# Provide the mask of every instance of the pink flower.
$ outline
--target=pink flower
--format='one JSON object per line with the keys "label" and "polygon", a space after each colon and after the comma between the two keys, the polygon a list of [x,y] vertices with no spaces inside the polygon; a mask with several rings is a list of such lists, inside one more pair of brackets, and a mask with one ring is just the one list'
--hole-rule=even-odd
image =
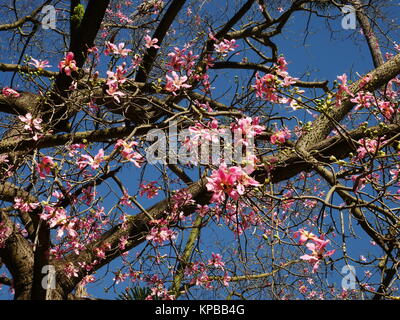
{"label": "pink flower", "polygon": [[26,213],[30,212],[35,209],[39,206],[39,203],[32,203],[24,202],[22,198],[16,198],[18,197],[14,198],[14,208]]}
{"label": "pink flower", "polygon": [[[82,195],[81,200],[85,202],[88,206],[92,204],[95,198],[97,193],[93,190],[93,186],[88,186],[87,188],[83,188],[82,191]],[[100,217],[102,212],[103,214],[103,210],[100,210],[100,214],[98,211],[97,213]]]}
{"label": "pink flower", "polygon": [[122,206],[123,205],[133,208],[132,202],[130,200],[130,196],[126,190],[124,190],[123,195],[120,199],[119,202]]}
{"label": "pink flower", "polygon": [[58,66],[60,70],[61,73],[64,69],[64,71],[67,76],[71,76],[71,72],[74,71],[76,72],[78,69],[77,65],[76,67],[76,62],[74,59],[74,53],[72,52],[68,52],[63,60],[60,61]]}
{"label": "pink flower", "polygon": [[74,266],[74,264],[70,262],[65,266],[64,271],[68,278],[74,277],[78,277],[79,276],[78,274],[79,270],[78,268]]}
{"label": "pink flower", "polygon": [[35,129],[39,131],[43,130],[42,129],[41,125],[42,119],[38,118],[33,119],[32,115],[29,113],[28,113],[24,116],[18,116],[18,117],[21,121],[25,123],[24,129],[26,130],[33,131]]}
{"label": "pink flower", "polygon": [[287,67],[288,64],[284,56],[280,56],[277,60],[277,65],[279,69],[279,70],[283,71],[287,71],[288,68]]}
{"label": "pink flower", "polygon": [[125,45],[126,44],[122,42],[118,44],[118,46],[112,43],[107,41],[106,44],[106,49],[104,53],[106,55],[112,54],[119,55],[122,57],[126,57],[132,50],[128,49],[124,49]]}
{"label": "pink flower", "polygon": [[279,102],[278,96],[277,93],[277,76],[276,76],[272,74],[266,74],[262,77],[261,78],[257,72],[256,74],[256,80],[255,85],[252,85],[256,92],[256,96],[262,99],[273,102]]}
{"label": "pink flower", "polygon": [[138,143],[134,141],[129,142],[128,144],[125,140],[119,139],[115,145],[114,149],[120,149],[120,152],[123,158],[133,163],[136,167],[140,168],[141,164],[143,160],[143,156],[134,150],[133,147],[138,145]]}
{"label": "pink flower", "polygon": [[[259,118],[257,117],[254,118],[248,117],[244,118],[242,118],[237,120],[237,124],[233,124],[231,125],[231,129],[236,130],[238,130],[240,134],[245,136],[244,140],[250,139],[254,137],[263,133],[265,129],[265,127],[261,125],[259,125]],[[247,145],[247,142],[243,144]]]}
{"label": "pink flower", "polygon": [[238,200],[239,196],[244,194],[246,187],[251,186],[259,186],[259,183],[249,176],[247,174],[241,167],[234,166],[228,168],[225,163],[222,163],[218,169],[213,171],[210,177],[207,177],[208,182],[206,185],[208,191],[212,191],[213,195],[211,200],[212,202],[221,203],[225,198],[225,193],[231,197],[235,200]]}
{"label": "pink flower", "polygon": [[8,87],[4,87],[2,90],[2,94],[8,97],[14,97],[16,98],[20,96],[20,94],[16,91]]}
{"label": "pink flower", "polygon": [[126,79],[125,75],[127,72],[128,71],[124,69],[126,65],[126,63],[121,64],[123,65],[118,66],[115,73],[111,71],[107,71],[107,80],[106,84],[110,86],[110,85],[117,84],[121,84],[125,83]]}
{"label": "pink flower", "polygon": [[212,255],[212,259],[208,260],[208,264],[214,266],[216,268],[221,268],[223,271],[225,264],[222,260],[222,256],[219,254],[215,254],[213,251]]}
{"label": "pink flower", "polygon": [[204,217],[209,211],[209,206],[207,205],[202,205],[204,206],[197,204],[197,208],[196,211],[200,216]]}
{"label": "pink flower", "polygon": [[41,179],[45,179],[46,177],[47,174],[48,176],[51,172],[51,169],[54,168],[55,164],[53,161],[53,158],[48,156],[44,156],[41,160],[42,161],[38,164],[37,165],[36,169]]}
{"label": "pink flower", "polygon": [[222,54],[222,56],[226,56],[229,51],[234,51],[236,47],[238,47],[239,46],[235,44],[236,42],[236,40],[232,39],[233,40],[222,39],[224,40],[217,44],[214,44],[214,48],[217,53]]}
{"label": "pink flower", "polygon": [[308,231],[304,229],[300,229],[294,233],[294,237],[296,238],[299,237],[299,244],[301,245],[308,241],[308,240],[312,240],[317,238],[313,233],[309,232]]}
{"label": "pink flower", "polygon": [[363,109],[361,108],[366,108],[370,107],[371,103],[373,103],[375,99],[374,98],[371,94],[372,93],[367,92],[359,91],[356,96],[350,100],[352,102],[356,104],[355,109],[356,110]]}
{"label": "pink flower", "polygon": [[119,90],[118,85],[117,83],[112,83],[114,84],[109,84],[109,88],[106,90],[107,94],[108,94],[114,98],[119,104],[120,102],[120,97],[124,97],[126,94],[123,92]]}
{"label": "pink flower", "polygon": [[29,62],[27,63],[40,70],[41,70],[45,68],[53,67],[47,63],[49,63],[48,60],[38,60],[31,57],[31,62]]}
{"label": "pink flower", "polygon": [[382,113],[387,119],[391,119],[395,111],[393,103],[388,101],[379,101],[378,103],[378,107]]}
{"label": "pink flower", "polygon": [[291,133],[289,129],[287,128],[284,129],[277,132],[271,136],[270,140],[272,144],[284,144],[288,138],[289,139],[291,137]]}
{"label": "pink flower", "polygon": [[336,105],[339,106],[341,102],[342,94],[344,92],[348,94],[350,96],[354,96],[347,85],[347,76],[345,73],[341,76],[337,76],[338,79],[342,82],[339,86],[339,90],[338,90],[336,98],[337,98]]}
{"label": "pink flower", "polygon": [[159,46],[155,44],[158,43],[158,39],[157,38],[153,38],[153,39],[148,35],[147,34],[144,38],[145,42],[145,47],[148,48],[154,47],[154,48],[158,49],[159,47]]}
{"label": "pink flower", "polygon": [[186,82],[188,78],[185,76],[180,76],[174,71],[172,71],[172,78],[167,75],[166,76],[167,81],[166,86],[166,90],[175,94],[175,91],[179,90],[182,88],[189,88],[192,86],[185,83]]}
{"label": "pink flower", "polygon": [[172,231],[172,230],[165,226],[159,227],[161,226],[156,226],[151,229],[150,233],[146,236],[146,240],[152,241],[156,244],[162,244],[166,241],[175,239],[176,237],[176,232]]}
{"label": "pink flower", "polygon": [[80,169],[84,169],[87,165],[90,165],[93,170],[98,169],[100,165],[105,159],[104,153],[103,149],[100,149],[94,158],[89,155],[83,155],[77,162],[78,166]]}
{"label": "pink flower", "polygon": [[142,196],[146,194],[148,199],[150,199],[158,195],[158,190],[160,189],[156,186],[154,185],[158,182],[157,181],[153,181],[147,184],[140,184],[140,189],[139,193],[141,197]]}
{"label": "pink flower", "polygon": [[143,59],[142,58],[139,54],[135,54],[132,62],[133,67],[139,67],[142,62]]}
{"label": "pink flower", "polygon": [[[375,155],[377,151],[378,147],[382,147],[385,143],[385,141],[380,141],[380,139],[368,139],[370,138],[365,139],[361,138],[363,139],[358,140],[358,143],[362,145],[357,149],[358,154],[357,157],[359,159],[363,159],[367,154],[371,155]],[[382,140],[385,137],[381,137]]]}
{"label": "pink flower", "polygon": [[311,238],[311,242],[306,243],[306,245],[307,249],[311,251],[311,254],[307,254],[299,257],[301,259],[310,263],[314,265],[313,266],[312,272],[314,273],[318,270],[321,260],[334,254],[335,250],[325,251],[327,244],[331,241],[329,240],[324,240],[324,236],[322,234],[319,238],[315,237]]}
{"label": "pink flower", "polygon": [[83,149],[87,146],[85,144],[79,143],[77,144],[73,144],[71,145],[66,147],[66,148],[69,152],[69,156],[72,157],[79,152],[78,149]]}

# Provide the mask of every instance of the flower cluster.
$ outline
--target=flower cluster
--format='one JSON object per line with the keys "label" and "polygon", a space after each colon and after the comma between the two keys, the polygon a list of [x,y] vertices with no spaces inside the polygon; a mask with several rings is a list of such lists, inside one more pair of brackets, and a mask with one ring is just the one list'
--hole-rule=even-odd
{"label": "flower cluster", "polygon": [[78,234],[75,229],[77,223],[77,219],[67,218],[67,211],[63,208],[55,208],[46,204],[43,211],[40,215],[41,220],[47,221],[50,228],[60,227],[57,233],[57,237],[60,238],[62,237],[65,230],[70,238],[77,238]]}
{"label": "flower cluster", "polygon": [[176,238],[177,234],[172,230],[168,228],[168,223],[166,220],[162,219],[160,220],[154,220],[150,222],[153,226],[150,231],[150,233],[146,236],[146,240],[155,242],[153,243],[162,245],[165,242],[169,240],[173,240]]}
{"label": "flower cluster", "polygon": [[41,118],[35,118],[30,114],[32,113],[28,113],[24,116],[22,116],[22,115],[17,118],[19,118],[21,122],[25,123],[24,128],[24,130],[26,130],[33,134],[33,139],[36,141],[43,136],[42,134],[43,130],[41,126],[42,120]]}
{"label": "flower cluster", "polygon": [[78,69],[77,65],[76,67],[76,62],[74,59],[74,53],[72,52],[68,52],[63,60],[60,61],[58,66],[60,70],[60,72],[64,71],[67,76],[71,76],[71,72],[74,71],[75,73]]}
{"label": "flower cluster", "polygon": [[25,202],[24,202],[22,198],[20,198],[16,197],[15,199],[14,197],[14,208],[21,211],[21,212],[28,213],[35,209],[39,206],[39,203],[35,202],[29,202],[31,203]]}
{"label": "flower cluster", "polygon": [[55,164],[52,157],[48,156],[44,156],[41,160],[37,165],[36,167],[36,171],[39,173],[39,177],[42,179],[46,179],[46,175],[48,175],[51,173],[51,169],[55,167]]}
{"label": "flower cluster", "polygon": [[313,264],[312,272],[314,273],[318,270],[320,263],[324,258],[332,256],[334,254],[335,250],[326,251],[326,246],[329,244],[330,240],[325,240],[323,234],[319,237],[308,231],[304,229],[301,229],[294,233],[295,238],[299,237],[299,245],[306,245],[307,249],[312,252],[309,254],[305,254],[299,258],[312,264]]}
{"label": "flower cluster", "polygon": [[150,199],[158,195],[159,186],[158,188],[156,185],[157,181],[153,181],[147,184],[140,184],[140,188],[139,195],[142,196],[146,194],[148,199]]}
{"label": "flower cluster", "polygon": [[238,45],[236,45],[236,40],[232,39],[233,40],[224,39],[213,46],[216,52],[224,57],[230,52],[235,50],[236,47],[238,47]]}
{"label": "flower cluster", "polygon": [[291,131],[287,128],[282,129],[284,130],[280,130],[274,133],[270,138],[271,143],[276,145],[279,144],[284,144],[288,138],[289,139],[291,136]]}
{"label": "flower cluster", "polygon": [[15,98],[20,97],[20,94],[16,91],[13,89],[8,87],[4,87],[2,90],[2,94],[8,97],[13,97]]}
{"label": "flower cluster", "polygon": [[133,50],[127,49],[125,47],[125,43],[122,42],[117,45],[114,44],[108,41],[104,44],[106,44],[106,49],[104,52],[105,55],[108,55],[113,54],[117,56],[125,57],[129,56],[127,55]]}
{"label": "flower cluster", "polygon": [[129,142],[129,143],[124,140],[120,139],[119,139],[115,145],[114,149],[119,149],[121,155],[124,159],[129,161],[133,163],[136,167],[140,168],[141,164],[143,160],[143,156],[134,150],[133,147],[137,146],[138,144],[137,142],[133,141]]}
{"label": "flower cluster", "polygon": [[248,175],[242,168],[237,166],[233,166],[228,168],[226,164],[222,163],[218,169],[213,171],[210,177],[207,177],[208,183],[206,184],[207,190],[213,192],[211,201],[217,203],[222,203],[227,195],[236,200],[245,193],[245,188],[251,186],[259,186],[260,184],[255,180]]}
{"label": "flower cluster", "polygon": [[100,149],[97,154],[93,157],[89,155],[82,155],[81,158],[78,159],[77,164],[79,168],[81,170],[85,168],[89,165],[91,166],[91,168],[95,170],[99,168],[101,163],[106,160],[105,159],[104,150],[102,149]]}
{"label": "flower cluster", "polygon": [[126,79],[125,75],[127,72],[127,70],[125,70],[126,63],[122,64],[116,68],[116,72],[108,71],[107,72],[107,80],[106,84],[108,85],[108,89],[106,89],[107,94],[108,94],[114,98],[118,103],[121,102],[119,98],[125,96],[125,92],[124,94],[119,88],[119,85],[125,83]]}

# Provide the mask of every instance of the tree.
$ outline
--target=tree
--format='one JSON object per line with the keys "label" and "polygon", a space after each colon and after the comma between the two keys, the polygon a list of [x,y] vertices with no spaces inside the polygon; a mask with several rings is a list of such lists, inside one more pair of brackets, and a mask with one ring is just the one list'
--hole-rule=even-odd
{"label": "tree", "polygon": [[[398,299],[399,229],[399,140],[398,107],[400,63],[400,46],[393,41],[399,29],[391,14],[398,9],[389,1],[364,1],[303,0],[281,1],[249,0],[245,1],[125,0],[37,0],[23,3],[13,1],[0,7],[3,21],[1,25],[3,56],[0,63],[3,85],[0,97],[1,124],[0,247],[1,284],[11,289],[15,299],[79,299],[93,295],[90,283],[99,282],[119,293],[119,297],[155,299],[237,298],[256,299],[352,299]],[[304,22],[306,43],[313,22],[326,24],[332,37],[352,34],[353,40],[367,44],[373,61],[362,76],[336,73],[337,79],[316,79],[317,73],[304,67],[295,77],[291,70],[301,66],[285,58],[283,41]],[[362,33],[342,31],[339,21],[354,14]],[[351,9],[345,18],[341,12],[344,6]]]}

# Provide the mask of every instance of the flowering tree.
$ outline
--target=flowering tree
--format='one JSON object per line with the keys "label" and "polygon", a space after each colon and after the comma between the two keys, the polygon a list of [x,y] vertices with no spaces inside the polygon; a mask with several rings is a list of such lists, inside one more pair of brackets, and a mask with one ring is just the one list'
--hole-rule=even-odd
{"label": "flowering tree", "polygon": [[[95,296],[91,283],[101,283],[107,290],[144,292],[145,299],[245,298],[250,299],[348,299],[352,298],[397,299],[399,252],[399,147],[398,100],[400,80],[400,47],[393,41],[397,28],[381,1],[294,0],[290,1],[243,0],[239,1],[127,0],[34,0],[1,6],[1,45],[13,52],[0,60],[1,81],[0,201],[0,285],[5,296],[8,286],[15,299],[75,299]],[[354,76],[337,71],[336,78],[313,81],[291,71],[296,62],[289,63],[279,45],[293,29],[293,21],[340,22],[342,6],[351,4],[360,30],[356,38],[367,43],[373,62],[365,74]],[[56,11],[56,28],[45,27],[52,7]],[[342,275],[342,266],[352,271]]]}

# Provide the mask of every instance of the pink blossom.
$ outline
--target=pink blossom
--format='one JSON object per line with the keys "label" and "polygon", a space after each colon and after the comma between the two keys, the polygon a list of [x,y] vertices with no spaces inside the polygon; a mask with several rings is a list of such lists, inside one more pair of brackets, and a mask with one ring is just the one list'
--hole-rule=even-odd
{"label": "pink blossom", "polygon": [[373,103],[375,99],[374,98],[371,93],[367,92],[359,91],[356,96],[350,100],[352,102],[356,104],[355,109],[356,110],[363,109],[361,108],[366,108],[370,107],[371,103]]}
{"label": "pink blossom", "polygon": [[[239,134],[245,136],[245,141],[263,133],[265,130],[265,126],[259,125],[259,120],[261,120],[257,117],[253,118],[249,117],[245,117],[245,118],[238,119],[236,124],[231,124],[231,129],[236,130],[238,130]],[[247,142],[243,144],[247,145]]]}
{"label": "pink blossom", "polygon": [[279,69],[279,70],[283,71],[287,71],[288,68],[287,67],[288,64],[284,56],[279,56],[281,57],[278,57],[277,61],[277,65]]}
{"label": "pink blossom", "polygon": [[76,62],[74,59],[74,53],[72,52],[68,52],[63,60],[60,61],[58,67],[59,67],[61,73],[63,71],[63,69],[67,76],[71,76],[71,72],[74,71],[76,72],[78,69],[77,65],[76,67]]}
{"label": "pink blossom", "polygon": [[327,244],[331,241],[329,240],[324,240],[324,236],[322,235],[318,238],[319,237],[314,237],[310,240],[313,242],[307,242],[306,245],[307,249],[311,251],[311,253],[300,256],[300,260],[301,259],[310,263],[314,265],[313,266],[312,272],[314,273],[318,270],[320,262],[326,257],[329,257],[334,254],[335,250],[325,251]]}
{"label": "pink blossom", "polygon": [[128,49],[124,49],[125,45],[126,44],[122,42],[118,44],[118,46],[112,43],[107,41],[105,44],[106,44],[106,49],[104,53],[106,55],[112,54],[119,55],[122,57],[126,57],[132,50]]}
{"label": "pink blossom", "polygon": [[87,206],[88,204],[88,206],[92,204],[95,198],[97,193],[93,190],[93,186],[88,186],[87,188],[83,188],[82,191],[82,195],[81,199],[83,202],[84,200]]}
{"label": "pink blossom", "polygon": [[212,256],[212,257],[209,261],[208,259],[208,264],[214,266],[216,268],[221,268],[223,271],[225,264],[222,260],[222,256],[219,254],[215,254],[213,251]]}
{"label": "pink blossom", "polygon": [[273,102],[279,102],[278,96],[277,93],[277,76],[276,76],[272,74],[266,74],[260,78],[259,73],[256,73],[256,80],[255,85],[252,85],[256,92],[256,96],[262,99]]}
{"label": "pink blossom", "polygon": [[36,170],[37,170],[41,179],[45,179],[46,177],[47,174],[48,176],[51,172],[51,169],[54,168],[55,164],[53,161],[53,158],[48,156],[44,156],[41,160],[41,162],[37,164]]}
{"label": "pink blossom", "polygon": [[200,216],[204,217],[209,211],[209,206],[207,205],[202,205],[204,206],[197,204],[197,208],[196,211]]}
{"label": "pink blossom", "polygon": [[388,101],[379,101],[378,103],[378,107],[386,119],[391,119],[395,111],[393,103]]}
{"label": "pink blossom", "polygon": [[173,92],[174,95],[176,95],[176,93],[174,93],[182,88],[189,88],[192,86],[191,85],[184,83],[186,82],[188,78],[185,76],[180,76],[174,71],[172,71],[172,79],[170,76],[166,75],[167,82],[166,85],[165,89],[170,92]]}
{"label": "pink blossom", "polygon": [[218,120],[215,119],[205,125],[201,123],[197,123],[193,126],[189,127],[189,131],[191,134],[191,138],[188,142],[189,145],[198,145],[202,140],[206,140],[214,143],[218,143],[220,139],[220,134],[224,133],[225,131],[226,130],[222,129],[217,128],[219,127]]}
{"label": "pink blossom", "polygon": [[142,196],[146,194],[148,199],[150,199],[158,195],[158,190],[160,189],[156,186],[154,185],[158,182],[157,181],[153,181],[147,184],[140,184],[140,188],[139,195]]}
{"label": "pink blossom", "polygon": [[143,59],[142,58],[139,54],[135,54],[132,62],[133,67],[139,67],[142,62]]}
{"label": "pink blossom", "polygon": [[83,149],[87,146],[85,144],[79,143],[77,144],[73,144],[69,146],[66,147],[69,152],[69,156],[72,157],[76,154],[78,153],[78,149]]}
{"label": "pink blossom", "polygon": [[42,119],[38,118],[33,118],[31,114],[32,113],[28,113],[24,116],[18,116],[18,117],[21,121],[25,123],[24,129],[27,130],[31,131],[33,132],[34,130],[41,131],[42,129],[41,125]]}
{"label": "pink blossom", "polygon": [[[377,151],[378,147],[382,147],[385,143],[385,141],[378,141],[381,139],[372,139],[366,138],[368,139],[361,138],[363,139],[358,140],[358,142],[361,146],[357,149],[358,154],[357,157],[359,159],[363,159],[367,154],[374,155]],[[385,137],[381,137],[382,140]]]}
{"label": "pink blossom", "polygon": [[14,208],[26,213],[30,212],[35,209],[39,206],[39,203],[35,202],[29,202],[31,203],[25,202],[24,202],[22,198],[20,198],[16,197],[15,199],[14,197]]}
{"label": "pink blossom", "polygon": [[13,97],[15,98],[20,97],[20,94],[16,91],[8,87],[4,87],[2,90],[2,94],[8,97]]}
{"label": "pink blossom", "polygon": [[109,86],[118,83],[116,84],[121,84],[125,83],[126,79],[125,75],[127,72],[128,71],[124,69],[126,65],[126,63],[123,63],[123,64],[117,67],[115,73],[111,71],[107,71],[107,80],[106,84],[109,85]]}
{"label": "pink blossom", "polygon": [[123,205],[133,208],[132,202],[130,200],[130,196],[126,190],[124,190],[123,195],[120,199],[119,202],[122,206]]}
{"label": "pink blossom", "polygon": [[145,47],[151,49],[149,48],[153,47],[158,50],[159,46],[155,44],[158,43],[158,39],[157,38],[153,38],[153,39],[148,35],[147,34],[144,38],[145,42]]}
{"label": "pink blossom", "polygon": [[134,141],[129,142],[128,144],[125,140],[119,139],[115,145],[114,149],[119,149],[121,154],[123,158],[133,163],[136,167],[140,168],[141,164],[143,160],[143,156],[134,150],[133,147],[138,145],[138,143]]}
{"label": "pink blossom", "polygon": [[279,131],[278,131],[271,136],[270,139],[271,143],[274,144],[284,144],[288,138],[289,139],[291,136],[291,131],[287,128],[284,129]]}
{"label": "pink blossom", "polygon": [[225,198],[225,193],[231,197],[236,201],[239,197],[239,196],[244,194],[246,187],[251,186],[259,186],[259,183],[249,176],[247,174],[241,167],[234,166],[228,168],[225,163],[222,163],[218,169],[213,171],[210,177],[207,177],[208,183],[206,184],[207,190],[213,192],[212,202],[221,203]]}
{"label": "pink blossom", "polygon": [[48,60],[38,60],[31,57],[31,62],[29,62],[27,63],[40,70],[41,70],[45,68],[53,67],[47,63],[49,63]]}
{"label": "pink blossom", "polygon": [[162,244],[166,241],[175,239],[176,237],[176,232],[170,229],[166,226],[154,226],[150,231],[150,233],[146,236],[146,240],[151,241],[152,241],[156,244]]}
{"label": "pink blossom", "polygon": [[78,277],[79,275],[78,276],[79,269],[76,267],[75,267],[73,263],[69,262],[64,268],[64,271],[68,278],[74,277]]}
{"label": "pink blossom", "polygon": [[218,43],[219,44],[214,44],[214,47],[215,51],[223,56],[226,56],[229,51],[234,51],[236,47],[238,47],[239,46],[235,44],[237,40],[233,39],[232,40],[222,39],[224,40]]}
{"label": "pink blossom", "polygon": [[230,280],[231,282],[231,277],[227,274],[229,273],[225,273],[223,279],[223,285],[226,287],[230,286],[229,285]]}
{"label": "pink blossom", "polygon": [[309,232],[308,231],[304,229],[300,229],[294,233],[294,237],[296,238],[299,237],[299,244],[301,245],[305,243],[309,240],[312,240],[318,238],[313,233]]}
{"label": "pink blossom", "polygon": [[124,97],[126,94],[123,92],[119,90],[118,85],[117,83],[112,83],[114,84],[109,84],[109,88],[106,90],[107,94],[108,94],[114,98],[119,104],[120,102],[120,97]]}
{"label": "pink blossom", "polygon": [[82,156],[77,162],[78,166],[80,169],[84,169],[87,165],[90,165],[93,170],[98,169],[101,163],[101,162],[105,161],[104,150],[102,149],[100,149],[94,158],[89,155],[82,155]]}

